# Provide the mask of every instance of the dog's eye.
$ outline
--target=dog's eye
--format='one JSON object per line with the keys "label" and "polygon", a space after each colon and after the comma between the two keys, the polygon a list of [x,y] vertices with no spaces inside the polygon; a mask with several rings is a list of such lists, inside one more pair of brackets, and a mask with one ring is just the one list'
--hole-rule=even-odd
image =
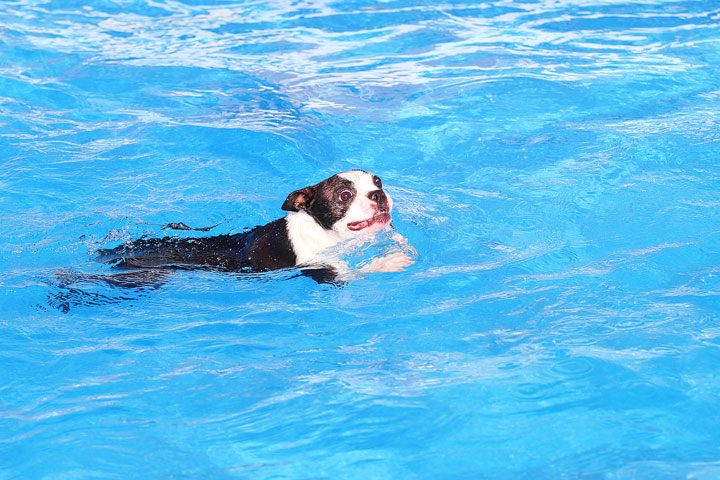
{"label": "dog's eye", "polygon": [[348,190],[343,190],[339,195],[339,200],[343,202],[347,202],[348,201],[353,197],[353,193],[352,192]]}
{"label": "dog's eye", "polygon": [[379,177],[375,176],[373,179],[374,184],[378,189],[382,189],[382,182]]}

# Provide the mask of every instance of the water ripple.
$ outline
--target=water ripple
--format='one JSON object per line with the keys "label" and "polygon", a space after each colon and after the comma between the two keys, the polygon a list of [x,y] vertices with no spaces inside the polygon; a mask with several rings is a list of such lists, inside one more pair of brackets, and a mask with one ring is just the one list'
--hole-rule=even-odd
{"label": "water ripple", "polygon": [[[715,2],[662,0],[631,3],[606,0],[471,3],[463,1],[203,1],[11,0],[0,11],[0,358],[0,429],[0,467],[7,478],[90,477],[304,478],[421,478],[712,477],[718,455],[718,278],[720,179],[717,166],[720,11]],[[288,192],[350,167],[379,172],[396,202],[394,224],[418,252],[417,263],[405,272],[364,276],[340,286],[320,286],[291,272],[241,277],[209,272],[178,272],[152,288],[130,289],[93,280],[110,271],[92,260],[93,251],[141,236],[188,235],[160,229],[171,222],[214,227],[211,233],[233,233],[278,217]]]}

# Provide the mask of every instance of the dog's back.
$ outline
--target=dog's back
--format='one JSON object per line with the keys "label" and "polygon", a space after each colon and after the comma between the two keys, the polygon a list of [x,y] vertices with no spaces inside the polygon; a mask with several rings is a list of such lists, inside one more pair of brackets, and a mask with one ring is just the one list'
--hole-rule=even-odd
{"label": "dog's back", "polygon": [[119,268],[142,269],[150,268],[185,269],[201,268],[255,272],[288,268],[295,265],[296,259],[288,238],[285,217],[239,234],[191,238],[157,238],[139,239],[111,249],[104,249],[97,252],[99,260]]}

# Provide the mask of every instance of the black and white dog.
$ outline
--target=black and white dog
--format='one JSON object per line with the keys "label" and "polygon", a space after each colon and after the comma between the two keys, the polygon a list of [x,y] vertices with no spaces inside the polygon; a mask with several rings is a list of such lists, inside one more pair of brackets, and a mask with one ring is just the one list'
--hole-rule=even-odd
{"label": "black and white dog", "polygon": [[[297,266],[306,271],[322,272],[320,276],[310,275],[322,281],[333,280],[342,275],[344,268],[339,259],[324,254],[331,247],[351,239],[370,241],[376,234],[390,225],[393,201],[384,190],[380,178],[361,169],[337,174],[316,184],[292,192],[282,205],[282,209],[289,212],[285,217],[241,233],[197,238],[163,238],[141,239],[98,252],[102,260],[115,266],[133,269],[181,269],[208,268],[242,272],[261,272]],[[415,262],[406,252],[398,252],[390,255],[374,259],[359,272],[384,272],[399,271]],[[405,239],[396,233],[393,237],[401,245],[406,245]]]}

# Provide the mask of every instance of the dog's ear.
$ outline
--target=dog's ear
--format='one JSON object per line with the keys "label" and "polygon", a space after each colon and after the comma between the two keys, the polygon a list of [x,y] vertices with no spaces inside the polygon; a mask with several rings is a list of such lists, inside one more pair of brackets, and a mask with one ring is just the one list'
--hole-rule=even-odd
{"label": "dog's ear", "polygon": [[315,197],[315,187],[306,187],[295,191],[289,194],[282,206],[282,210],[295,212],[308,209],[312,203]]}

